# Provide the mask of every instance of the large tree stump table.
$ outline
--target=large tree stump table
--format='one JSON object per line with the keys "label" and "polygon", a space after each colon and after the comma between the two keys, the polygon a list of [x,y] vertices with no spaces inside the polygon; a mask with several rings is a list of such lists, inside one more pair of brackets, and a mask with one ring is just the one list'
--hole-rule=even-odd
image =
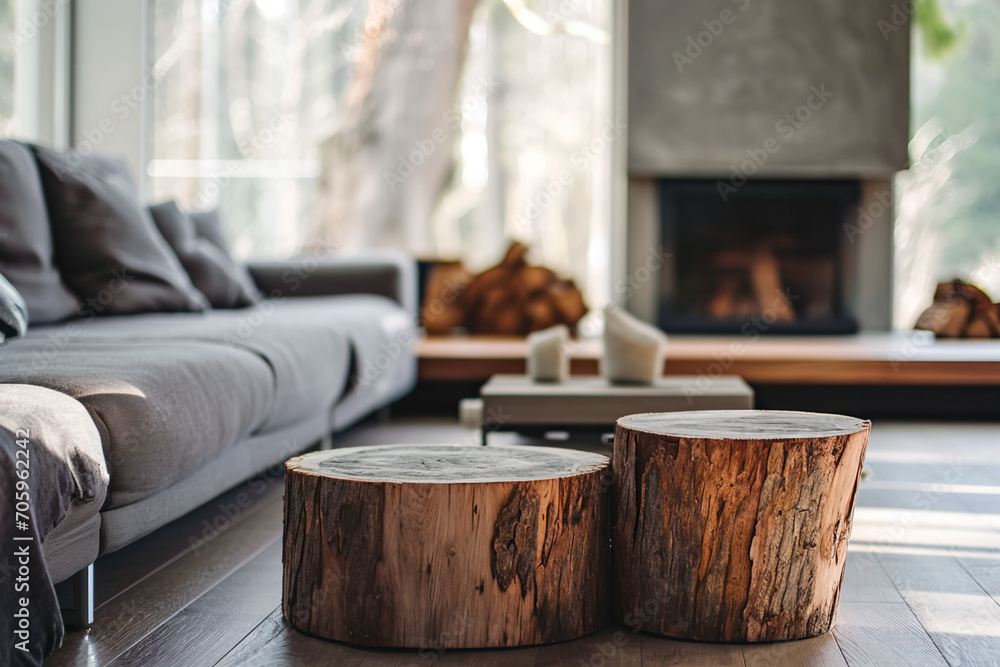
{"label": "large tree stump table", "polygon": [[612,494],[613,550],[622,618],[630,627],[677,638],[725,642],[760,642],[804,638],[826,633],[833,624],[845,563],[853,511],[871,422],[842,416],[807,413],[740,410],[628,415],[616,422],[613,462],[616,484]]}
{"label": "large tree stump table", "polygon": [[361,447],[311,453],[287,461],[285,493],[283,615],[294,627],[313,635],[368,646],[440,649],[515,646],[563,641],[597,631],[606,624],[608,572],[607,491],[611,478],[606,457],[591,453],[540,447],[414,446]]}

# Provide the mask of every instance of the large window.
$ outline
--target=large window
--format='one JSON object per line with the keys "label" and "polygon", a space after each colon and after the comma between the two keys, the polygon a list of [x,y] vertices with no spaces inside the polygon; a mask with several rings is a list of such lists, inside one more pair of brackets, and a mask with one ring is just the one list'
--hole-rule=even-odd
{"label": "large window", "polygon": [[69,0],[0,0],[0,136],[37,141],[62,147],[68,143],[69,119]]}
{"label": "large window", "polygon": [[[982,286],[995,299],[1000,299],[1000,95],[1000,6],[995,0],[939,0],[943,13],[921,17],[936,22],[929,30],[914,30],[912,73],[912,117],[913,136],[910,146],[912,168],[897,178],[896,261],[896,326],[910,329],[922,309],[928,305],[936,282],[958,277]],[[927,39],[935,31],[956,36],[951,47]]]}
{"label": "large window", "polygon": [[286,257],[302,247],[314,187],[319,171],[318,148],[337,116],[338,104],[351,70],[351,52],[347,49],[365,13],[340,0],[232,0],[155,0],[152,71],[156,81],[152,134],[152,159],[147,167],[153,199],[175,198],[184,208],[221,208],[238,256]]}
{"label": "large window", "polygon": [[[471,110],[462,117],[459,162],[455,180],[436,216],[435,243],[441,255],[459,255],[476,269],[496,260],[504,239],[518,238],[532,248],[533,259],[577,280],[592,307],[601,305],[609,297],[610,163],[613,142],[625,140],[624,129],[611,118],[611,0],[551,0],[532,3],[530,11],[522,0],[483,2],[473,24],[462,101]],[[482,81],[492,81],[497,87],[477,105],[476,86]]]}
{"label": "large window", "polygon": [[[365,32],[394,19],[391,11],[373,21],[369,0],[152,0],[152,73],[156,80],[150,161],[146,169],[153,199],[175,198],[186,208],[220,207],[239,256],[278,257],[292,255],[308,244],[311,211],[319,185],[324,145],[337,131]],[[436,203],[419,252],[432,258],[463,259],[475,270],[499,259],[509,238],[527,241],[534,259],[576,279],[594,306],[607,298],[610,159],[610,143],[620,136],[610,116],[610,0],[543,0],[528,6],[521,0],[481,0],[476,9],[463,64],[463,74],[445,122],[455,129],[454,168],[442,193],[429,193]],[[431,67],[415,53],[410,67]],[[380,2],[390,10],[399,3]]]}
{"label": "large window", "polygon": [[12,135],[14,120],[14,100],[16,41],[14,37],[15,27],[14,0],[0,0],[0,136],[4,137]]}

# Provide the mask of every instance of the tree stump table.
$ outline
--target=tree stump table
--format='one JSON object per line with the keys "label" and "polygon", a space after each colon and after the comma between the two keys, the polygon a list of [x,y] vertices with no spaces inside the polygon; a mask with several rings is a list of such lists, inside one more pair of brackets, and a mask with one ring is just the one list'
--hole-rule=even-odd
{"label": "tree stump table", "polygon": [[613,463],[616,482],[612,494],[613,550],[622,618],[630,627],[677,638],[726,642],[760,642],[804,638],[826,633],[832,626],[842,580],[854,505],[871,422],[842,416],[807,413],[740,410],[628,415],[616,422]]}
{"label": "tree stump table", "polygon": [[611,478],[607,457],[585,452],[539,447],[414,446],[361,447],[311,453],[287,461],[285,490],[283,614],[293,626],[310,634],[366,646],[440,649],[515,646],[563,641],[597,631],[606,624],[608,571],[607,492]]}

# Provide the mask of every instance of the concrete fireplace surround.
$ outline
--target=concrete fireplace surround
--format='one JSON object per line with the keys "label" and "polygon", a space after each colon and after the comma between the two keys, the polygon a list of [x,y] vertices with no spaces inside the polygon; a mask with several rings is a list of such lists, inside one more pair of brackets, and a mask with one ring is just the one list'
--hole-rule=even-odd
{"label": "concrete fireplace surround", "polygon": [[[619,73],[627,82],[618,104],[628,121],[626,210],[627,221],[626,266],[630,276],[641,273],[651,256],[658,257],[660,221],[656,183],[659,178],[717,178],[721,198],[750,178],[858,178],[862,195],[856,219],[845,220],[844,301],[853,310],[862,330],[890,330],[892,307],[892,182],[895,172],[908,167],[910,30],[885,31],[884,25],[895,25],[894,0],[710,0],[670,2],[659,0],[629,0],[619,10],[619,36],[627,46],[619,55]],[[629,281],[627,308],[649,322],[656,321],[657,280]]]}

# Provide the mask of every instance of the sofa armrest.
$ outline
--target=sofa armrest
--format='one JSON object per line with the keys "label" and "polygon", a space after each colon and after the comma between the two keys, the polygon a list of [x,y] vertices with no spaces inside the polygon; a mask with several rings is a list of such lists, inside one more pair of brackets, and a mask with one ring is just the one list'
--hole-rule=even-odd
{"label": "sofa armrest", "polygon": [[385,296],[396,301],[415,319],[417,307],[416,263],[412,258],[400,252],[384,250],[342,257],[305,257],[282,261],[250,262],[248,268],[259,289],[268,297],[329,296],[347,294],[373,294]]}

